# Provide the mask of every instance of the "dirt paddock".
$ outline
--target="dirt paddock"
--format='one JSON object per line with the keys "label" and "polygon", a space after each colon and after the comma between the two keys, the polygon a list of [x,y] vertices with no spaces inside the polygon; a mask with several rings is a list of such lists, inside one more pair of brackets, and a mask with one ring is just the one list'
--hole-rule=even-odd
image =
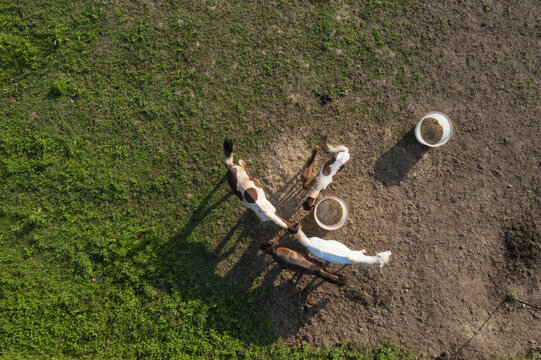
{"label": "dirt paddock", "polygon": [[[352,341],[367,345],[376,345],[388,340],[410,348],[428,360],[443,355],[467,359],[541,352],[541,312],[521,304],[499,306],[508,294],[515,293],[520,300],[540,306],[540,198],[539,193],[541,128],[539,124],[539,71],[541,67],[539,45],[539,4],[534,2],[496,3],[487,8],[480,2],[457,2],[451,5],[446,2],[430,3],[429,9],[449,19],[450,27],[439,36],[439,44],[434,50],[434,60],[423,65],[429,69],[420,95],[411,101],[411,128],[428,111],[441,111],[449,116],[455,128],[453,136],[443,147],[430,149],[416,143],[411,130],[398,140],[392,135],[393,120],[387,121],[384,126],[354,128],[329,136],[333,144],[344,144],[350,148],[351,160],[347,169],[324,194],[342,197],[351,211],[347,224],[337,231],[325,232],[315,226],[312,212],[306,213],[300,205],[307,194],[294,178],[311,152],[305,138],[293,138],[286,132],[269,146],[266,155],[268,170],[260,180],[281,214],[301,222],[306,233],[340,241],[354,249],[366,249],[369,255],[386,250],[392,250],[391,261],[381,269],[347,266],[340,271],[348,277],[349,285],[341,288],[304,276],[299,279],[286,271],[280,272],[267,257],[255,284],[265,287],[272,296],[262,299],[263,305],[270,310],[273,326],[282,337],[294,344],[327,345]],[[280,231],[270,242],[304,251],[293,239]],[[317,172],[327,157],[320,152],[315,168]],[[319,124],[313,124],[313,129],[299,129],[296,133],[310,134]],[[328,270],[339,271],[341,266],[331,263]],[[516,84],[529,82],[534,84],[526,89]],[[262,255],[254,256],[254,263],[260,263]]]}
{"label": "dirt paddock", "polygon": [[[325,345],[353,341],[366,345],[378,345],[387,340],[406,346],[427,359],[444,355],[467,359],[507,356],[541,352],[541,312],[525,305],[499,304],[511,293],[527,303],[541,306],[540,237],[540,153],[541,135],[539,99],[540,40],[539,4],[534,1],[486,4],[474,1],[429,2],[428,10],[449,20],[449,27],[439,35],[432,59],[421,65],[427,69],[421,93],[411,101],[411,128],[427,112],[440,111],[448,115],[455,128],[452,139],[442,147],[429,149],[418,144],[410,131],[397,140],[393,133],[393,120],[389,119],[381,125],[350,129],[330,135],[331,143],[348,145],[351,155],[349,167],[324,194],[338,196],[345,200],[351,212],[347,224],[337,231],[325,232],[313,225],[313,214],[302,209],[301,204],[307,194],[295,178],[310,153],[307,137],[292,137],[286,131],[269,146],[265,158],[269,169],[261,178],[263,186],[282,215],[301,222],[307,235],[339,240],[354,249],[366,249],[369,256],[384,250],[392,250],[390,262],[382,268],[362,268],[330,264],[329,271],[341,271],[349,280],[348,286],[340,288],[306,276],[298,278],[288,271],[280,272],[268,256],[263,263],[264,270],[255,281],[272,295],[261,300],[270,313],[274,328],[285,339],[294,344]],[[305,252],[291,237],[279,232],[270,242]],[[328,157],[320,151],[315,168],[315,174]],[[312,128],[295,130],[299,134],[311,134],[318,126],[317,122]],[[254,264],[262,263],[263,256],[254,252]]]}

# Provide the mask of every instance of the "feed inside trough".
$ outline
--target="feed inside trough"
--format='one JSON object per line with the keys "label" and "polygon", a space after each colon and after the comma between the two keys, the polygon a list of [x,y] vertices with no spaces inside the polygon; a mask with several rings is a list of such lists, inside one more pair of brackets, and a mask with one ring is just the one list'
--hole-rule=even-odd
{"label": "feed inside trough", "polygon": [[443,128],[436,119],[432,118],[426,118],[421,124],[421,136],[427,143],[431,144],[435,144],[440,141],[443,135]]}
{"label": "feed inside trough", "polygon": [[343,209],[340,203],[333,199],[326,199],[319,204],[317,211],[317,217],[323,224],[328,225],[334,225],[339,222],[343,215]]}

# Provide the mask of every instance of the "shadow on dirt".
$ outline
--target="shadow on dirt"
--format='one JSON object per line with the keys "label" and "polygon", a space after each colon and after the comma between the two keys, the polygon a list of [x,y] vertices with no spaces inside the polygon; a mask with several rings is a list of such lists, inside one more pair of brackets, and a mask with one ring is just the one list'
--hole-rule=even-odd
{"label": "shadow on dirt", "polygon": [[488,316],[483,323],[465,343],[453,354],[449,357],[447,357],[441,356],[444,354],[448,355],[446,354],[448,353],[444,353],[435,359],[437,360],[442,360],[446,358],[455,359],[466,359],[461,356],[461,353],[463,349],[467,347],[467,346],[479,333],[484,327],[487,323],[502,306],[508,301],[508,297],[505,297],[498,306],[497,305],[494,309]]}
{"label": "shadow on dirt", "polygon": [[[282,282],[277,286],[273,285],[280,272],[280,268],[258,250],[261,243],[267,243],[283,230],[270,222],[261,222],[253,212],[246,210],[226,234],[211,246],[198,227],[207,225],[205,220],[209,214],[232,196],[232,191],[217,199],[220,187],[226,182],[224,176],[199,204],[187,222],[177,234],[164,243],[158,251],[156,271],[152,276],[156,287],[163,289],[171,294],[178,293],[184,302],[194,300],[203,300],[206,311],[203,329],[226,333],[244,342],[261,345],[269,344],[278,340],[278,335],[271,329],[272,317],[269,309],[261,306],[272,298],[274,303],[280,303],[294,313],[302,313],[302,297],[306,297],[315,287],[307,287],[300,295],[294,285]],[[226,265],[227,274],[221,276],[218,264],[223,261],[233,266]],[[254,280],[265,273],[262,286],[253,289]],[[303,321],[293,321],[294,328],[289,331],[295,331],[303,325]],[[291,304],[286,300],[291,298],[301,299]],[[312,307],[311,314],[315,315],[318,307]],[[246,248],[239,255],[239,247]],[[284,336],[283,332],[278,329],[279,335]],[[272,267],[270,271],[266,272],[268,266]]]}
{"label": "shadow on dirt", "polygon": [[403,136],[401,140],[388,151],[381,156],[376,162],[374,167],[375,173],[375,179],[387,186],[398,186],[402,180],[408,173],[413,166],[417,163],[430,148],[417,142],[414,136],[414,127]]}
{"label": "shadow on dirt", "polygon": [[302,171],[302,169],[285,183],[279,190],[272,194],[269,194],[269,201],[277,208],[277,213],[284,217],[289,219],[292,216],[301,208],[302,204],[307,197],[314,179],[307,188],[304,188],[299,180],[299,177]]}
{"label": "shadow on dirt", "polygon": [[[283,270],[268,255],[266,263],[270,263],[270,269],[265,275],[259,288],[261,292],[260,297],[261,303],[271,316],[272,325],[276,332],[283,338],[287,338],[297,333],[298,329],[301,327],[326,306],[330,300],[328,297],[314,304],[307,304],[307,299],[312,292],[326,282],[314,276],[295,274],[291,276],[288,270]],[[304,276],[312,277],[310,282],[301,288],[301,284]],[[286,282],[282,277],[290,277]]]}

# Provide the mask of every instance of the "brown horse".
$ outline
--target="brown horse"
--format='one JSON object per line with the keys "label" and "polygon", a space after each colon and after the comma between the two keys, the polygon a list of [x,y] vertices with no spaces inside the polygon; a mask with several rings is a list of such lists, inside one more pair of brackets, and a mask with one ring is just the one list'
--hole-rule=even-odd
{"label": "brown horse", "polygon": [[271,255],[274,259],[281,267],[303,274],[310,274],[318,276],[324,280],[340,286],[346,285],[346,280],[343,276],[330,273],[322,266],[314,262],[307,259],[299,253],[288,248],[280,247],[273,251],[272,247],[268,244],[261,244],[260,247],[264,252]]}

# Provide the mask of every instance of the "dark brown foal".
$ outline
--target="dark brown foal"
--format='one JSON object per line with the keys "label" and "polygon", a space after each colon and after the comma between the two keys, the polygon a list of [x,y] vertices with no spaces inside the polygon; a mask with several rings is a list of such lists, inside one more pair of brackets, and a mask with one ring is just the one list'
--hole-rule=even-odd
{"label": "dark brown foal", "polygon": [[330,273],[322,266],[305,258],[302,254],[287,248],[280,247],[273,251],[272,247],[268,244],[261,244],[260,246],[263,251],[273,256],[274,260],[282,267],[298,273],[316,275],[324,280],[340,286],[346,285],[346,279],[341,275],[337,275]]}

